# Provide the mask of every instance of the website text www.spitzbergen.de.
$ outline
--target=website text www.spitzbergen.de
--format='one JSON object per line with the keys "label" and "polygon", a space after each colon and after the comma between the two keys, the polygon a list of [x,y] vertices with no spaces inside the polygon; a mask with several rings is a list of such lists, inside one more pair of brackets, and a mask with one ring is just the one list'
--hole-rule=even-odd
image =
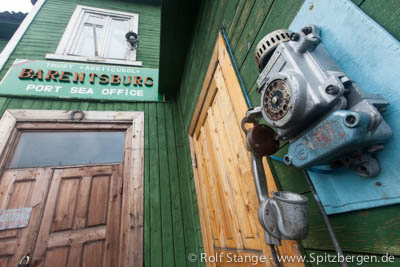
{"label": "website text www.spitzbergen.de", "polygon": [[[277,260],[282,263],[294,263],[298,262],[307,263],[312,263],[313,265],[317,265],[325,263],[341,263],[345,262],[350,263],[354,263],[360,266],[367,263],[395,263],[395,257],[389,254],[379,255],[343,255],[328,253],[316,253],[312,252],[306,256],[284,255],[277,255]],[[243,255],[230,252],[220,252],[212,255],[208,255],[205,253],[201,253],[198,255],[195,253],[190,253],[188,257],[189,262],[194,262],[198,261],[206,263],[217,263],[221,262],[234,264],[237,263],[248,263],[249,265],[255,265],[262,263],[273,261],[273,258],[265,255]]]}

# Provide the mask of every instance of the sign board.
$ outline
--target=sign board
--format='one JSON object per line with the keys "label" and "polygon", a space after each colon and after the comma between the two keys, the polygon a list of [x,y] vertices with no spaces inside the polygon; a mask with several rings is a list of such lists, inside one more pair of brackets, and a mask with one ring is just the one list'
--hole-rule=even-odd
{"label": "sign board", "polygon": [[0,95],[9,96],[41,97],[54,98],[76,99],[113,101],[161,101],[162,97],[158,92],[158,69],[131,67],[126,67],[107,65],[99,65],[50,61],[41,61],[21,59],[17,58],[0,84]]}
{"label": "sign board", "polygon": [[32,210],[32,209],[33,208],[29,207],[28,208],[8,209],[4,210],[0,210],[0,230],[6,230],[19,228],[23,228],[28,226]]}

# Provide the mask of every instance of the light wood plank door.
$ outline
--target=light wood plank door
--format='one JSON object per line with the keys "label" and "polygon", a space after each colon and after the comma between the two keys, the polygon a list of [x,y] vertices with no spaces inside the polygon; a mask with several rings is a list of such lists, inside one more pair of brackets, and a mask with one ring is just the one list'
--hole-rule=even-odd
{"label": "light wood plank door", "polygon": [[[233,266],[274,266],[270,247],[265,243],[264,232],[257,219],[258,202],[252,175],[250,156],[246,149],[245,136],[240,127],[241,120],[247,111],[247,107],[223,40],[220,35],[205,80],[189,131],[192,155],[195,163],[194,168],[195,179],[205,252],[209,255],[219,255],[216,262],[208,262],[208,266],[232,266],[232,258],[248,260]],[[296,242],[284,241],[282,246],[278,250],[279,255],[301,255]],[[276,186],[268,165],[265,161],[269,188],[276,191]],[[282,263],[283,266],[305,266],[301,263]],[[263,254],[267,261],[257,263]]]}
{"label": "light wood plank door", "polygon": [[32,266],[39,266],[50,267],[54,266],[63,267],[74,267],[78,266],[93,267],[105,267],[118,266],[119,240],[120,223],[122,214],[121,209],[122,181],[122,164],[117,165],[59,169],[55,169],[53,175],[36,244],[33,253]]}

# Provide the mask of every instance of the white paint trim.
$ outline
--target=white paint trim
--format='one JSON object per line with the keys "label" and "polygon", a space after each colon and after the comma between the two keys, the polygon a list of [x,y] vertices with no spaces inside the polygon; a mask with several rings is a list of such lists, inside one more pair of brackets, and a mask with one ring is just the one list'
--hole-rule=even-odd
{"label": "white paint trim", "polygon": [[0,70],[3,70],[2,69],[23,36],[35,17],[43,5],[46,1],[47,0],[38,0],[32,9],[28,14],[20,25],[17,30],[7,44],[0,55]]}
{"label": "white paint trim", "polygon": [[[1,121],[8,116],[12,116],[17,122],[38,121],[49,121],[53,120],[57,122],[76,122],[76,120],[71,119],[72,110],[33,110],[11,109],[7,109],[3,115],[0,121],[0,127],[1,125]],[[129,112],[105,111],[82,111],[85,117],[79,122],[123,122],[121,121],[128,122],[132,121],[137,118],[142,117],[144,112],[140,111]],[[0,129],[0,135],[2,132]]]}
{"label": "white paint trim", "polygon": [[123,65],[128,66],[142,66],[142,62],[140,61],[130,61],[113,59],[103,58],[89,58],[78,56],[67,55],[53,54],[46,54],[45,58],[48,59],[59,60],[66,61],[85,62],[101,64]]}

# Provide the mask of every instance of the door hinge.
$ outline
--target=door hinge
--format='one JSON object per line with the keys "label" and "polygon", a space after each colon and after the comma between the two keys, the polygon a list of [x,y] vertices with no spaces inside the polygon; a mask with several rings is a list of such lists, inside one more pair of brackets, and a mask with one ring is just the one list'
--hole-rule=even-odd
{"label": "door hinge", "polygon": [[197,157],[195,153],[193,153],[192,160],[192,164],[193,168],[196,168],[196,170],[198,166],[197,163]]}

